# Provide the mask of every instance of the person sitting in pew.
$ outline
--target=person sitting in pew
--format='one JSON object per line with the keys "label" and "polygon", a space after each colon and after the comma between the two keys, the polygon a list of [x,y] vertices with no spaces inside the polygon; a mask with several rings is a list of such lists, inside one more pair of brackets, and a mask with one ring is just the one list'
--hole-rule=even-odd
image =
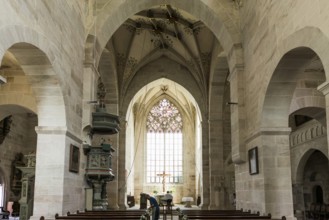
{"label": "person sitting in pew", "polygon": [[173,197],[168,190],[167,192],[164,196],[163,200],[166,201],[167,205],[167,206],[171,205],[173,198]]}

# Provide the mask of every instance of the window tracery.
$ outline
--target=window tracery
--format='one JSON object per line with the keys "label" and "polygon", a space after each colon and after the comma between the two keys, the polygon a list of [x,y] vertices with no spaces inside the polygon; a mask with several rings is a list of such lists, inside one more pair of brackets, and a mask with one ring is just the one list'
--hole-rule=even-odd
{"label": "window tracery", "polygon": [[[183,183],[183,164],[182,160],[183,156],[183,148],[182,150],[183,142],[183,133],[182,135],[183,122],[182,117],[177,107],[167,99],[164,98],[157,103],[150,111],[147,116],[146,126],[147,130],[147,143],[146,156],[147,160],[146,167],[146,183]],[[163,173],[167,174],[164,180]]]}
{"label": "window tracery", "polygon": [[158,104],[151,109],[147,117],[147,126],[148,132],[181,132],[183,124],[181,115],[177,107],[166,99],[162,99]]}

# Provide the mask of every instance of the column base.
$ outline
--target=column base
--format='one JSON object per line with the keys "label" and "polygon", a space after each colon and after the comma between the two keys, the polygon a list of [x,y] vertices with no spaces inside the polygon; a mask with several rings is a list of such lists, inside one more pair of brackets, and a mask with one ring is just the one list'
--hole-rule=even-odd
{"label": "column base", "polygon": [[119,210],[126,210],[128,207],[128,205],[124,204],[119,204]]}
{"label": "column base", "polygon": [[201,211],[202,210],[209,210],[209,204],[200,204]]}
{"label": "column base", "polygon": [[108,205],[109,210],[119,210],[119,206],[116,204],[109,204],[109,207]]}
{"label": "column base", "polygon": [[217,204],[211,204],[209,207],[210,210],[218,210],[219,208],[219,207],[215,205]]}

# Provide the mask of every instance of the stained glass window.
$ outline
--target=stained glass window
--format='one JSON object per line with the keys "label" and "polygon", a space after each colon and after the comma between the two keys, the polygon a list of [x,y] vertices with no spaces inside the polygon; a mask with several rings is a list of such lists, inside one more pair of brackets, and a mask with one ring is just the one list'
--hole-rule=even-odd
{"label": "stained glass window", "polygon": [[183,156],[182,130],[183,124],[181,115],[176,106],[167,99],[161,99],[148,113],[146,126],[147,128],[147,152],[146,156],[147,160],[146,167],[146,179],[147,183],[162,183],[163,177],[159,174],[168,174],[165,178],[166,183],[183,183],[183,162],[182,160]]}

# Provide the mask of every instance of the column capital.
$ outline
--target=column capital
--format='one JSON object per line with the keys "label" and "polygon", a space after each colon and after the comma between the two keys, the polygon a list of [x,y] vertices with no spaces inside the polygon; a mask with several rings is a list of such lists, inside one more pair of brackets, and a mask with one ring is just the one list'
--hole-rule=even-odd
{"label": "column capital", "polygon": [[65,126],[36,126],[35,129],[36,133],[39,134],[58,134],[56,135],[65,134],[67,131],[67,127]]}
{"label": "column capital", "polygon": [[35,129],[36,133],[39,135],[43,134],[48,135],[65,135],[69,137],[73,140],[77,142],[78,143],[82,143],[82,139],[75,134],[68,130],[69,129],[65,126],[36,126]]}
{"label": "column capital", "polygon": [[256,138],[263,135],[268,135],[266,136],[275,135],[289,135],[291,132],[291,128],[289,127],[261,127],[259,130],[252,135],[247,138],[246,140],[246,144],[247,144]]}

